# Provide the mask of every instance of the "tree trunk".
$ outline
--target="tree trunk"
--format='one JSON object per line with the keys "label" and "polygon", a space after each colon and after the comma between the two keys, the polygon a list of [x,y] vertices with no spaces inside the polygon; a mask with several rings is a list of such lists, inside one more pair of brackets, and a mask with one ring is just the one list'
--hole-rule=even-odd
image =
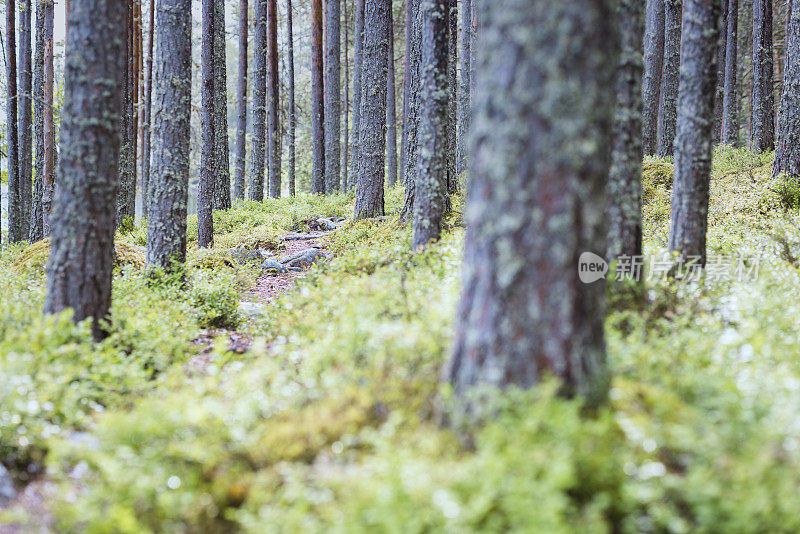
{"label": "tree trunk", "polygon": [[214,195],[216,187],[217,169],[216,159],[218,155],[216,148],[215,123],[216,114],[214,109],[216,104],[214,71],[215,55],[214,37],[215,31],[215,4],[217,0],[202,0],[202,22],[201,83],[201,164],[197,205],[198,225],[198,246],[206,248],[213,247],[213,221]]}
{"label": "tree trunk", "polygon": [[551,373],[562,381],[565,394],[583,394],[591,404],[604,400],[608,385],[603,328],[605,301],[605,282],[582,283],[579,278],[579,255],[589,251],[602,254],[605,250],[604,211],[612,132],[617,35],[612,0],[576,0],[561,3],[544,0],[494,0],[480,3],[481,46],[478,50],[469,202],[462,294],[458,312],[454,352],[445,374],[470,409],[469,389],[478,384],[531,387]]}
{"label": "tree trunk", "polygon": [[644,69],[642,89],[643,95],[642,134],[643,152],[647,155],[653,155],[657,153],[658,137],[658,114],[661,92],[662,70],[664,58],[665,18],[665,0],[647,0],[644,40]]}
{"label": "tree trunk", "polygon": [[737,78],[738,70],[737,60],[738,56],[738,0],[726,0],[727,6],[726,61],[724,66],[725,82],[723,101],[723,122],[722,143],[734,146],[739,146],[739,126],[740,104],[738,96],[738,82]]}
{"label": "tree trunk", "polygon": [[752,62],[753,76],[752,109],[752,123],[750,138],[751,147],[757,151],[770,150],[774,148],[774,120],[773,61],[772,30],[772,0],[754,0],[753,7],[753,58]]}
{"label": "tree trunk", "polygon": [[675,144],[676,148],[671,217],[670,250],[678,252],[685,259],[696,257],[704,266],[706,253],[706,235],[709,193],[709,184],[712,160],[712,132],[714,113],[714,92],[716,81],[717,44],[719,36],[720,0],[685,0],[685,24],[681,55],[682,62],[678,108],[678,129]]}
{"label": "tree trunk", "polygon": [[389,49],[388,60],[387,91],[387,180],[388,186],[394,186],[397,181],[398,164],[397,153],[397,126],[396,105],[394,51],[394,23],[393,10],[390,4],[389,15],[389,21],[387,39]]}
{"label": "tree trunk", "polygon": [[147,240],[147,265],[169,269],[176,263],[184,263],[186,256],[186,225],[189,181],[191,94],[191,0],[159,0],[158,5],[156,74],[156,115],[160,119],[153,124],[153,178],[151,185]]}
{"label": "tree trunk", "polygon": [[133,2],[125,2],[127,22],[124,35],[127,62],[123,97],[124,101],[119,166],[120,175],[117,202],[116,227],[124,231],[131,228],[135,217],[135,133],[136,129],[133,93],[135,92],[134,75],[133,22]]}
{"label": "tree trunk", "polygon": [[360,130],[360,115],[362,92],[363,53],[364,31],[364,18],[365,0],[355,0],[354,47],[352,122],[351,136],[352,140],[348,185],[350,190],[355,187],[358,177]]}
{"label": "tree trunk", "polygon": [[471,0],[462,0],[461,43],[461,64],[460,69],[461,75],[458,99],[458,115],[459,119],[458,130],[457,171],[460,175],[467,170],[469,151],[469,134],[471,114],[471,56],[471,45],[472,41],[471,32],[472,11]]}
{"label": "tree trunk", "polygon": [[22,207],[19,165],[18,104],[17,78],[15,14],[17,0],[6,0],[6,74],[7,94],[6,117],[7,131],[6,140],[7,144],[8,178],[8,218],[9,242],[20,242],[27,236],[22,234]]}
{"label": "tree trunk", "polygon": [[292,198],[296,195],[296,114],[295,91],[294,49],[293,38],[293,30],[292,25],[293,17],[291,0],[287,0],[287,30],[288,52],[289,86],[289,120],[290,124],[289,139],[289,193]]}
{"label": "tree trunk", "polygon": [[[714,145],[720,144],[722,137],[722,125],[724,105],[725,69],[727,46],[727,5],[722,8],[722,23],[720,27],[720,36],[718,45],[717,76],[716,91],[714,113],[714,123],[712,132]],[[720,0],[722,4],[727,4],[727,0]]]}
{"label": "tree trunk", "polygon": [[311,82],[312,88],[311,105],[312,138],[313,149],[312,160],[312,193],[318,194],[326,192],[325,173],[325,132],[323,64],[323,11],[322,0],[311,0],[311,14],[312,18],[311,37]]}
{"label": "tree trunk", "polygon": [[340,137],[341,123],[340,56],[341,49],[340,42],[341,37],[340,30],[340,0],[327,0],[326,35],[326,52],[324,97],[325,101],[325,165],[326,183],[325,188],[327,193],[332,193],[340,189],[340,169],[341,143]]}
{"label": "tree trunk", "polygon": [[43,239],[42,186],[44,166],[44,112],[43,108],[44,98],[44,49],[45,11],[50,0],[37,0],[36,8],[35,37],[35,47],[33,67],[33,122],[35,161],[33,191],[28,241],[32,243]]}
{"label": "tree trunk", "polygon": [[450,0],[426,0],[422,3],[421,60],[426,67],[422,70],[420,79],[421,105],[418,138],[419,152],[416,175],[416,200],[414,208],[414,218],[412,248],[418,249],[440,238],[442,222],[445,213],[447,194],[447,172],[448,156],[447,152],[450,108],[449,73],[449,30]]}
{"label": "tree trunk", "polygon": [[350,102],[349,85],[350,80],[349,65],[349,22],[347,6],[347,0],[345,0],[342,5],[344,21],[344,81],[345,85],[344,92],[344,99],[342,108],[344,116],[342,122],[344,139],[341,152],[340,165],[340,172],[342,184],[342,191],[347,192],[350,190],[348,181],[349,175],[348,169],[349,161],[349,148],[350,140],[349,136],[350,132],[349,111]]}
{"label": "tree trunk", "polygon": [[793,2],[791,8],[791,17],[786,36],[786,66],[784,74],[784,83],[780,107],[777,144],[773,172],[775,176],[785,172],[792,180],[800,179],[800,2]]}
{"label": "tree trunk", "polygon": [[643,17],[643,4],[638,0],[620,0],[617,13],[621,35],[620,57],[616,77],[616,102],[611,169],[608,182],[608,245],[606,257],[611,262],[623,256],[640,256],[642,252],[641,192],[642,160],[642,101],[643,57],[642,53]]}
{"label": "tree trunk", "polygon": [[247,106],[248,32],[248,0],[239,0],[239,52],[237,98],[237,121],[235,178],[234,183],[234,199],[243,200],[245,195],[246,150]]}
{"label": "tree trunk", "polygon": [[155,4],[157,0],[150,0],[149,5],[148,48],[145,70],[144,103],[144,115],[142,129],[142,162],[141,167],[142,171],[142,199],[144,208],[143,217],[148,218],[149,200],[151,140],[152,102],[153,70],[154,39],[155,19]]}
{"label": "tree trunk", "polygon": [[52,1],[48,1],[44,13],[44,102],[42,106],[43,114],[44,150],[42,184],[42,224],[44,238],[51,234],[51,226],[50,222],[56,182],[56,159],[54,109],[54,6]]}
{"label": "tree trunk", "polygon": [[277,33],[278,21],[277,0],[268,0],[268,10],[267,14],[268,24],[268,95],[269,101],[268,122],[269,192],[270,197],[278,199],[281,195],[281,168],[279,111],[280,106],[278,62]]}
{"label": "tree trunk", "polygon": [[227,78],[225,16],[225,0],[215,0],[213,47],[214,104],[214,134],[216,173],[214,193],[213,210],[228,210],[231,206],[231,192],[227,104]]}
{"label": "tree trunk", "polygon": [[31,40],[32,36],[31,19],[31,0],[22,0],[20,4],[19,21],[20,25],[19,32],[19,143],[19,176],[20,200],[19,239],[24,240],[28,238],[29,233],[32,193],[32,101],[31,97],[32,89],[32,73]]}
{"label": "tree trunk", "polygon": [[127,57],[124,37],[128,23],[128,11],[124,3],[114,0],[72,0],[70,8],[65,73],[65,92],[62,113],[59,193],[53,216],[52,251],[47,269],[46,313],[56,313],[71,308],[75,322],[94,317],[92,329],[96,339],[104,336],[102,321],[107,317],[110,308],[114,249],[115,203],[118,188],[121,116],[125,114],[123,94],[127,69]]}
{"label": "tree trunk", "polygon": [[251,174],[249,196],[250,200],[262,201],[264,192],[265,153],[266,115],[266,57],[267,39],[266,0],[255,0],[254,19],[253,84],[253,104],[252,117],[253,142],[251,154]]}
{"label": "tree trunk", "polygon": [[360,220],[384,215],[384,188],[386,137],[386,110],[388,55],[388,46],[387,37],[391,0],[367,0],[365,4],[364,17],[364,34],[362,83],[364,88],[361,101],[360,150],[360,159],[355,206],[355,219]]}
{"label": "tree trunk", "polygon": [[448,78],[449,104],[447,138],[447,190],[449,194],[457,193],[458,185],[457,158],[457,134],[458,76],[458,0],[449,0],[449,49],[450,55],[448,63]]}
{"label": "tree trunk", "polygon": [[410,35],[410,44],[407,48],[406,66],[407,112],[404,121],[404,131],[405,141],[403,157],[405,161],[404,167],[405,171],[404,179],[405,193],[404,203],[400,216],[402,220],[413,216],[414,210],[418,146],[419,106],[420,108],[419,82],[422,69],[420,56],[421,52],[420,40],[421,28],[421,4],[423,0],[408,0],[407,19],[406,24],[411,26]]}
{"label": "tree trunk", "polygon": [[682,16],[682,0],[665,0],[665,29],[664,62],[662,80],[658,154],[661,158],[673,156],[677,116],[677,105],[681,59],[680,55]]}

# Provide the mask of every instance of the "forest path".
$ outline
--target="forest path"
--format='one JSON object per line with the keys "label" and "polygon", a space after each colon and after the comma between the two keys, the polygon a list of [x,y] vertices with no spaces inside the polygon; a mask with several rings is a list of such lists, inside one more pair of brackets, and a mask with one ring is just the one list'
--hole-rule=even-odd
{"label": "forest path", "polygon": [[[203,331],[202,335],[192,342],[198,350],[186,363],[186,372],[205,374],[215,357],[213,349],[215,340],[227,336],[228,340],[228,350],[240,354],[246,352],[252,344],[253,338],[247,327],[249,322],[263,315],[264,309],[279,297],[293,290],[296,286],[298,280],[305,278],[307,269],[298,270],[291,269],[284,273],[264,273],[257,277],[251,287],[242,294],[239,307],[242,323],[238,330],[219,329],[211,329]],[[290,258],[300,253],[314,249],[326,253],[327,249],[322,240],[334,232],[329,230],[287,234],[282,238],[285,247],[277,258]]]}

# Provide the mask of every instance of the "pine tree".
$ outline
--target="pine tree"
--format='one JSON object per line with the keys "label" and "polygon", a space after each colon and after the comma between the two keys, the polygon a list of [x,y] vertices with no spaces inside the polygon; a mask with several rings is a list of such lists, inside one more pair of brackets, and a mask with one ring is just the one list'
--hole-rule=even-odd
{"label": "pine tree", "polygon": [[665,0],[665,36],[660,115],[659,130],[658,153],[660,157],[673,157],[677,115],[677,103],[679,88],[682,15],[682,0]]}
{"label": "pine tree", "polygon": [[340,55],[341,51],[340,38],[340,0],[326,0],[327,10],[326,22],[325,71],[324,102],[325,106],[325,188],[327,193],[332,193],[340,189],[340,168],[341,142],[340,138],[341,124]]}
{"label": "pine tree", "polygon": [[800,2],[795,0],[791,6],[790,17],[786,38],[786,68],[784,74],[784,84],[780,107],[776,153],[772,173],[776,176],[785,172],[789,178],[796,181],[800,176]]}
{"label": "pine tree", "polygon": [[644,70],[642,86],[643,111],[642,116],[642,141],[644,154],[653,155],[657,153],[658,139],[658,115],[661,91],[662,71],[664,56],[665,22],[665,0],[647,0],[646,9],[646,18],[644,40]]}
{"label": "pine tree", "polygon": [[215,78],[214,74],[215,52],[214,42],[215,26],[215,0],[202,0],[202,27],[201,78],[201,163],[197,205],[198,227],[198,246],[208,248],[213,246],[213,221],[214,195],[217,184],[218,170],[216,159],[218,155],[216,148],[215,122],[216,116],[214,108],[217,102],[215,95]]}
{"label": "pine tree", "polygon": [[268,22],[268,97],[269,101],[268,120],[269,196],[278,199],[281,195],[281,167],[279,114],[280,102],[278,65],[277,30],[277,0],[268,0],[268,10],[267,14]]}
{"label": "pine tree", "polygon": [[364,28],[364,16],[365,0],[355,0],[354,49],[352,122],[351,138],[352,142],[348,183],[348,189],[354,188],[357,182],[358,176],[359,155],[360,115],[362,92],[363,52]]}
{"label": "pine tree", "polygon": [[155,17],[155,4],[157,0],[149,0],[148,49],[145,70],[144,93],[144,110],[142,133],[142,160],[141,164],[142,197],[143,205],[145,210],[143,215],[146,219],[148,215],[149,199],[151,136],[152,107],[153,67],[154,41]]}
{"label": "pine tree", "polygon": [[234,190],[234,199],[243,200],[245,196],[246,146],[247,114],[247,81],[248,59],[248,0],[239,0],[239,24],[238,28],[239,34],[238,80],[237,87],[237,118],[236,151]]}
{"label": "pine tree", "polygon": [[95,338],[104,337],[103,324],[110,310],[114,246],[115,203],[119,181],[119,161],[121,130],[121,118],[125,113],[123,94],[127,76],[127,54],[124,36],[129,25],[128,8],[117,0],[71,0],[68,20],[64,102],[61,110],[60,151],[60,180],[58,197],[53,214],[52,250],[47,269],[47,292],[45,307],[46,313],[57,313],[67,309],[73,309],[72,319],[78,322],[90,317],[94,319],[92,328]]}
{"label": "pine tree", "polygon": [[254,37],[252,91],[253,96],[252,109],[252,125],[253,135],[251,155],[251,172],[249,190],[249,200],[262,201],[264,193],[266,117],[266,81],[267,25],[266,0],[254,0]]}
{"label": "pine tree", "polygon": [[774,74],[773,59],[772,30],[772,0],[753,0],[753,54],[752,58],[753,74],[752,113],[750,139],[750,146],[757,151],[771,150],[774,146],[774,102],[773,79]]}
{"label": "pine tree", "polygon": [[213,210],[225,210],[231,208],[231,190],[227,103],[227,86],[225,16],[225,0],[215,0],[214,9],[213,32],[213,67],[214,87],[213,91],[214,103],[214,120],[215,182],[213,198]]}
{"label": "pine tree", "polygon": [[293,198],[296,194],[296,113],[295,90],[294,48],[292,23],[293,19],[292,5],[291,0],[287,0],[287,25],[288,57],[289,97],[289,195]]}
{"label": "pine tree", "polygon": [[8,180],[8,205],[9,239],[11,243],[21,241],[27,236],[22,234],[22,201],[19,166],[19,159],[18,102],[17,79],[16,44],[16,0],[6,0],[6,79],[7,84],[6,111],[7,134],[6,139],[7,144]]}
{"label": "pine tree", "polygon": [[31,0],[22,0],[20,4],[19,17],[19,97],[18,101],[19,107],[19,146],[19,166],[18,175],[20,193],[19,230],[19,240],[24,240],[28,238],[31,213],[32,189],[32,166],[33,162],[32,143],[32,62],[31,50],[32,44],[32,30],[31,25],[32,17]]}
{"label": "pine tree", "polygon": [[724,66],[725,82],[723,101],[723,121],[722,142],[732,146],[739,146],[739,121],[740,105],[738,97],[738,83],[737,79],[738,69],[737,61],[738,55],[738,0],[726,0],[727,5],[726,62]]}

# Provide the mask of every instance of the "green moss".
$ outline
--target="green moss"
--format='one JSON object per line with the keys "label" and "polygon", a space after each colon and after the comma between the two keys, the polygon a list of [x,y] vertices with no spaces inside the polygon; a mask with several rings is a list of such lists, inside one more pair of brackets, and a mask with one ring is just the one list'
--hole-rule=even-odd
{"label": "green moss", "polygon": [[[44,271],[51,252],[50,239],[46,238],[30,245],[20,254],[16,258],[10,267],[16,274],[33,275],[41,275]],[[145,254],[143,250],[125,240],[119,239],[115,241],[115,267],[127,266],[139,270],[145,269]]]}

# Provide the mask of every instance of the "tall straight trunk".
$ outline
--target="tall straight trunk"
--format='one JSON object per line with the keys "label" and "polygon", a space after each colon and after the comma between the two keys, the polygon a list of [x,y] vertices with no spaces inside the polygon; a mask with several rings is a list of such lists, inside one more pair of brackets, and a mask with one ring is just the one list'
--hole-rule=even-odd
{"label": "tall straight trunk", "polygon": [[323,58],[323,11],[322,0],[311,0],[311,75],[312,93],[311,98],[312,146],[312,194],[326,193],[325,170],[325,132]]}
{"label": "tall straight trunk", "polygon": [[796,181],[800,176],[800,2],[794,1],[791,6],[790,19],[786,36],[786,61],[783,90],[780,107],[776,153],[772,173],[776,176],[785,172],[791,180]]}
{"label": "tall straight trunk", "polygon": [[355,0],[354,29],[354,58],[353,79],[352,128],[351,132],[352,142],[348,183],[348,187],[351,191],[356,185],[358,176],[360,131],[360,113],[362,93],[363,52],[364,34],[364,18],[365,0]]}
{"label": "tall straight trunk", "polygon": [[414,208],[414,216],[412,248],[418,249],[440,238],[447,197],[447,172],[448,156],[447,152],[450,108],[449,73],[449,32],[450,0],[429,0],[422,3],[421,60],[425,67],[420,75],[421,99],[420,122],[418,134],[419,152],[416,176],[416,200]]}
{"label": "tall straight trunk", "polygon": [[287,0],[287,25],[289,88],[289,185],[289,193],[292,198],[296,195],[296,114],[295,91],[294,49],[292,24],[293,20],[292,4],[291,0]]}
{"label": "tall straight trunk", "polygon": [[11,243],[21,241],[27,236],[22,234],[22,210],[21,189],[19,167],[18,103],[17,80],[15,13],[17,0],[6,0],[6,72],[7,94],[6,115],[7,131],[6,140],[7,144],[8,178],[8,205],[9,239]]}
{"label": "tall straight trunk", "polygon": [[326,52],[324,98],[325,102],[325,158],[326,192],[331,193],[340,190],[340,166],[341,144],[340,136],[341,124],[340,55],[341,51],[340,38],[340,0],[327,0],[326,35]]}
{"label": "tall straight trunk", "polygon": [[642,171],[641,164],[643,155],[642,142],[642,82],[644,70],[642,48],[644,13],[642,3],[638,0],[620,0],[617,13],[621,35],[620,57],[616,73],[616,102],[611,169],[608,181],[608,237],[607,260],[613,261],[624,255],[637,256],[642,255],[642,230],[641,207]]}
{"label": "tall straight trunk", "polygon": [[213,247],[213,220],[214,196],[217,183],[217,157],[215,129],[215,106],[217,102],[215,95],[215,79],[214,74],[215,52],[214,42],[215,26],[215,6],[216,0],[202,0],[201,101],[201,164],[197,205],[198,225],[198,246],[206,248]]}
{"label": "tall straight trunk", "polygon": [[757,151],[770,150],[774,148],[774,122],[775,118],[774,107],[773,72],[772,19],[772,0],[753,0],[753,56],[752,60],[753,78],[752,105],[752,124],[750,136],[751,147]]}
{"label": "tall straight trunk", "polygon": [[31,0],[22,0],[20,4],[19,19],[19,114],[19,168],[20,206],[20,240],[28,239],[29,230],[32,195],[32,165],[33,161],[32,146],[32,49],[32,17]]}
{"label": "tall straight trunk", "polygon": [[423,0],[408,0],[407,20],[406,24],[411,24],[410,37],[411,46],[407,48],[406,67],[407,87],[407,112],[404,122],[405,143],[404,147],[405,173],[404,178],[405,193],[404,204],[400,214],[402,219],[413,217],[414,209],[418,146],[419,106],[420,108],[419,82],[422,70],[420,38],[421,30],[421,5]]}
{"label": "tall straight trunk", "polygon": [[248,0],[239,0],[239,52],[237,98],[237,118],[236,155],[234,189],[234,199],[243,201],[245,194],[246,150],[247,108],[248,29]]}
{"label": "tall straight trunk", "polygon": [[130,229],[134,221],[135,215],[135,142],[134,138],[136,129],[133,95],[135,91],[134,75],[133,2],[125,2],[127,15],[127,24],[123,35],[126,43],[126,76],[124,82],[124,105],[119,163],[119,172],[120,176],[117,201],[116,228],[125,230]]}
{"label": "tall straight trunk", "polygon": [[268,125],[269,186],[269,196],[278,199],[281,195],[281,164],[279,110],[280,106],[277,35],[278,17],[277,0],[268,0],[268,60],[269,64],[268,75],[268,96],[269,100]]}
{"label": "tall straight trunk", "polygon": [[642,116],[642,134],[643,152],[647,155],[653,155],[657,153],[658,139],[658,115],[661,92],[662,71],[664,58],[665,20],[665,0],[647,0],[644,40],[644,70],[642,88],[643,109]]}
{"label": "tall straight trunk", "polygon": [[224,210],[231,208],[231,189],[228,126],[227,103],[227,75],[225,21],[225,0],[216,0],[214,8],[213,48],[214,58],[213,62],[214,90],[214,125],[216,177],[215,182],[213,209]]}
{"label": "tall straight trunk", "polygon": [[254,0],[254,40],[252,90],[253,97],[252,122],[253,137],[251,155],[251,172],[249,192],[249,200],[262,201],[264,193],[265,154],[266,114],[266,57],[267,39],[266,0]]}
{"label": "tall straight trunk", "polygon": [[47,266],[47,294],[44,307],[46,313],[56,313],[71,308],[76,322],[90,317],[94,319],[92,328],[94,336],[99,339],[104,336],[102,323],[110,310],[114,247],[115,203],[118,189],[121,116],[125,114],[123,94],[127,69],[127,55],[124,37],[128,23],[128,11],[123,3],[116,0],[72,0],[68,20],[65,88],[60,137],[60,182],[57,202],[53,214],[52,252]]}
{"label": "tall straight trunk", "polygon": [[349,87],[350,78],[349,67],[349,22],[347,6],[347,0],[345,0],[342,5],[344,21],[344,91],[344,96],[342,108],[343,116],[342,126],[344,138],[341,152],[340,165],[340,170],[342,186],[342,190],[346,192],[349,191],[348,179],[349,177],[349,146],[350,142],[349,119],[350,94]]}
{"label": "tall straight trunk", "polygon": [[739,146],[739,126],[740,102],[738,96],[738,67],[737,63],[738,55],[738,0],[726,0],[727,6],[726,61],[724,66],[725,82],[723,101],[723,123],[722,142],[728,145]]}
{"label": "tall straight trunk", "polygon": [[388,46],[387,37],[391,0],[367,0],[365,4],[364,17],[364,34],[362,82],[364,89],[361,102],[360,149],[360,160],[354,213],[356,220],[371,218],[384,215],[384,188],[386,137],[386,97],[388,58]]}
{"label": "tall straight trunk", "polygon": [[153,163],[147,239],[147,265],[168,269],[185,261],[187,236],[186,222],[188,198],[190,153],[191,77],[191,0],[158,0],[156,63],[156,115],[160,119],[153,124]]}
{"label": "tall straight trunk", "polygon": [[51,226],[50,222],[56,183],[56,158],[55,135],[54,104],[54,6],[52,1],[48,1],[44,10],[44,101],[42,106],[43,114],[44,152],[42,182],[42,221],[43,235],[46,237],[50,235]]}
{"label": "tall straight trunk", "polygon": [[44,12],[50,0],[37,0],[36,7],[35,38],[35,46],[33,66],[33,121],[35,161],[33,191],[28,240],[32,243],[43,239],[42,186],[42,180],[44,165],[44,113],[43,109],[44,97],[44,40],[45,18]]}
{"label": "tall straight trunk", "polygon": [[713,150],[712,137],[717,60],[721,0],[686,0],[684,34],[681,52],[682,62],[678,108],[678,129],[677,133],[669,245],[670,250],[680,253],[683,258],[696,258],[704,265],[706,254],[706,235],[709,195],[709,185]]}
{"label": "tall straight trunk", "polygon": [[388,186],[394,186],[397,180],[398,165],[397,152],[397,126],[396,105],[394,51],[394,34],[393,11],[390,5],[389,14],[389,21],[387,38],[388,46],[387,101],[387,180]]}
{"label": "tall straight trunk", "polygon": [[457,172],[461,174],[466,171],[469,154],[469,136],[471,113],[471,61],[472,55],[471,51],[472,37],[472,0],[462,0],[461,41],[460,71],[461,75],[458,98],[458,125]]}
{"label": "tall straight trunk", "polygon": [[682,16],[682,0],[665,0],[665,30],[664,59],[661,94],[658,153],[660,157],[673,157],[677,117],[677,103],[679,86],[681,57],[680,56]]}
{"label": "tall straight trunk", "polygon": [[154,36],[155,20],[155,4],[157,0],[149,0],[148,48],[145,69],[144,98],[144,112],[142,130],[142,161],[141,165],[142,197],[144,209],[143,216],[148,218],[149,200],[151,137],[152,101],[153,71]]}
{"label": "tall straight trunk", "polygon": [[406,174],[405,155],[408,144],[408,128],[407,126],[410,88],[409,89],[410,78],[408,70],[408,62],[409,54],[412,44],[412,25],[408,24],[408,20],[412,20],[410,15],[414,5],[414,0],[408,0],[404,2],[405,8],[405,36],[405,55],[403,74],[403,91],[402,96],[401,129],[400,153],[398,169],[399,173],[399,177],[404,178]]}
{"label": "tall straight trunk", "polygon": [[727,0],[720,0],[723,6],[722,11],[722,23],[720,27],[720,33],[718,46],[717,75],[716,91],[714,112],[713,141],[715,145],[720,143],[722,138],[722,125],[724,110],[725,65],[726,61],[727,45]]}
{"label": "tall straight trunk", "polygon": [[[566,3],[543,0],[495,0],[480,2],[481,46],[476,50],[477,62],[469,202],[462,295],[458,311],[454,351],[444,375],[470,409],[470,391],[476,384],[531,387],[551,373],[561,380],[566,394],[583,394],[591,404],[604,400],[608,385],[603,326],[605,299],[605,282],[581,283],[577,267],[580,254],[586,251],[605,252],[604,211],[612,129],[617,36],[615,26],[607,23],[614,18],[614,0],[574,0]],[[574,153],[575,146],[583,147],[580,156]]]}
{"label": "tall straight trunk", "polygon": [[449,104],[447,138],[447,189],[449,194],[455,194],[458,188],[457,156],[458,88],[458,0],[449,0],[449,41],[448,80]]}

